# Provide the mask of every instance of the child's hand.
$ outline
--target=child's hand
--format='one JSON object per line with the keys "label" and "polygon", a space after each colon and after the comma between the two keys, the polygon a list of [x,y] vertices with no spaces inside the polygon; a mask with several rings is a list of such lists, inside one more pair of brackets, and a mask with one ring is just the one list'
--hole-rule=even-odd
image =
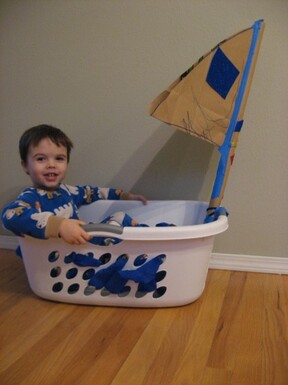
{"label": "child's hand", "polygon": [[138,200],[142,202],[145,206],[148,203],[147,198],[142,195],[135,194],[131,192],[122,192],[120,198],[122,200]]}
{"label": "child's hand", "polygon": [[79,245],[84,244],[92,237],[81,227],[86,224],[86,223],[80,220],[74,219],[64,219],[61,223],[59,229],[59,236],[65,241],[70,244],[75,244]]}

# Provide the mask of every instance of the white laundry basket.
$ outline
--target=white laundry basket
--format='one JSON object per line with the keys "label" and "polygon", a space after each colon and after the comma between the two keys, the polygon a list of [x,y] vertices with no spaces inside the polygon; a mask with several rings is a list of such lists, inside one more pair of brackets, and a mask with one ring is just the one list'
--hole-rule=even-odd
{"label": "white laundry basket", "polygon": [[[215,235],[222,233],[229,227],[227,217],[222,215],[213,223],[203,224],[206,213],[207,203],[197,201],[150,201],[146,206],[139,202],[129,201],[99,201],[87,206],[83,206],[79,213],[80,217],[87,222],[100,222],[104,218],[118,211],[124,211],[139,222],[149,225],[149,227],[104,227],[92,232],[94,236],[122,239],[120,243],[103,246],[88,243],[83,246],[70,245],[59,239],[42,240],[29,237],[19,237],[25,268],[31,289],[36,295],[49,300],[78,304],[135,307],[166,307],[184,305],[192,302],[199,298],[204,289]],[[169,227],[155,227],[160,222],[166,222],[176,225]],[[88,259],[84,265],[78,265],[81,258]],[[114,289],[120,279],[120,289]],[[121,268],[114,268],[120,260]],[[92,280],[96,277],[97,284]]]}

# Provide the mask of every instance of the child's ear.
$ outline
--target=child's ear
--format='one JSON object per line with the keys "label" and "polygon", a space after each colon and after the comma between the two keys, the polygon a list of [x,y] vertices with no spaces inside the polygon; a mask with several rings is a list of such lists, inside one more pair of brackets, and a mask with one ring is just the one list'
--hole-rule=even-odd
{"label": "child's ear", "polygon": [[21,165],[24,171],[28,176],[29,174],[29,172],[26,164],[23,160],[21,163]]}

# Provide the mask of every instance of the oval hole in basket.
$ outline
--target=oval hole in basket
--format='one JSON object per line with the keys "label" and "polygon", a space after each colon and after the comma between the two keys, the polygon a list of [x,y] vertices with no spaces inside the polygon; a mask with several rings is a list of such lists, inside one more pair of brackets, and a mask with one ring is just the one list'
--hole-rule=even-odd
{"label": "oval hole in basket", "polygon": [[110,295],[111,294],[110,291],[105,288],[102,289],[100,294],[102,295],[100,296],[105,296],[103,297]]}
{"label": "oval hole in basket", "polygon": [[117,295],[120,297],[126,297],[130,292],[131,291],[131,287],[129,286],[125,286],[122,292]]}
{"label": "oval hole in basket", "polygon": [[96,291],[96,288],[93,286],[87,286],[84,290],[84,295],[88,296],[92,294]]}
{"label": "oval hole in basket", "polygon": [[51,263],[56,262],[59,258],[60,255],[58,251],[52,251],[48,256],[48,261]]}
{"label": "oval hole in basket", "polygon": [[65,256],[64,261],[65,264],[68,264],[73,262],[75,256],[75,252],[73,252]]}
{"label": "oval hole in basket", "polygon": [[60,292],[63,288],[63,284],[62,282],[58,282],[54,284],[52,288],[52,291],[56,293]]}
{"label": "oval hole in basket", "polygon": [[156,275],[156,282],[159,282],[163,280],[166,276],[167,272],[164,270],[157,272]]}
{"label": "oval hole in basket", "polygon": [[106,253],[102,255],[101,255],[99,259],[102,263],[102,264],[106,264],[110,261],[112,256],[111,253]]}
{"label": "oval hole in basket", "polygon": [[137,298],[141,298],[144,297],[147,293],[148,292],[138,291],[135,293],[135,297]]}
{"label": "oval hole in basket", "polygon": [[91,269],[86,270],[83,274],[82,277],[83,280],[88,280],[92,278],[95,273],[95,270],[91,268]]}
{"label": "oval hole in basket", "polygon": [[138,256],[137,256],[134,261],[134,266],[139,266],[143,265],[146,261],[148,257],[148,255],[146,254],[142,254]]}
{"label": "oval hole in basket", "polygon": [[154,299],[162,297],[166,292],[167,288],[168,287],[163,286],[161,287],[160,287],[154,291],[153,296]]}
{"label": "oval hole in basket", "polygon": [[78,291],[80,287],[81,286],[77,283],[73,284],[69,286],[67,292],[68,290],[68,294],[72,295],[78,292]]}
{"label": "oval hole in basket", "polygon": [[69,269],[66,273],[66,277],[67,279],[71,279],[75,278],[78,273],[78,269],[76,268],[73,268]]}
{"label": "oval hole in basket", "polygon": [[166,254],[161,254],[157,256],[160,257],[162,262],[160,263],[163,263],[166,259]]}
{"label": "oval hole in basket", "polygon": [[52,270],[51,268],[50,275],[52,278],[56,278],[56,277],[60,276],[61,272],[61,267],[57,266],[58,267],[54,267]]}

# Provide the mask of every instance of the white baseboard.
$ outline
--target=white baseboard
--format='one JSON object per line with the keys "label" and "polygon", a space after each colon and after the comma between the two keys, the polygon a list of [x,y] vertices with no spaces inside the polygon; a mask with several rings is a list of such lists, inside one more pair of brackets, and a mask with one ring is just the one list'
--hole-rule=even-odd
{"label": "white baseboard", "polygon": [[241,271],[267,273],[284,274],[288,274],[288,258],[282,257],[256,256],[246,255],[228,254],[212,253],[209,268],[215,269]]}
{"label": "white baseboard", "polygon": [[[210,261],[209,268],[214,269],[241,271],[254,272],[265,273],[288,274],[288,258],[280,257],[258,256],[231,254],[212,253],[212,256]],[[15,250],[18,245],[17,237],[13,236],[0,236],[0,248],[7,249]]]}

